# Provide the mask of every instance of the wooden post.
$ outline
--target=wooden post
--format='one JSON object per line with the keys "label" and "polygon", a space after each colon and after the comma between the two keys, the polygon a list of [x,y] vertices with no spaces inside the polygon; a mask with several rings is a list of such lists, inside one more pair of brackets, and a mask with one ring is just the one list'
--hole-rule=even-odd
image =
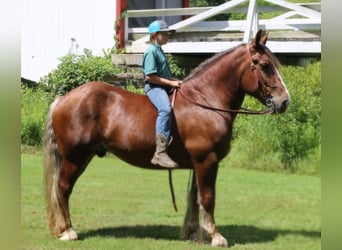
{"label": "wooden post", "polygon": [[[190,4],[190,0],[183,0],[182,3],[182,8],[188,8]],[[183,20],[189,18],[189,15],[186,15],[182,16],[182,18]]]}
{"label": "wooden post", "polygon": [[117,21],[115,29],[116,31],[116,36],[118,40],[117,47],[120,48],[124,48],[125,46],[125,20],[122,16],[123,10],[124,12],[127,8],[127,0],[117,0],[116,11],[116,19]]}

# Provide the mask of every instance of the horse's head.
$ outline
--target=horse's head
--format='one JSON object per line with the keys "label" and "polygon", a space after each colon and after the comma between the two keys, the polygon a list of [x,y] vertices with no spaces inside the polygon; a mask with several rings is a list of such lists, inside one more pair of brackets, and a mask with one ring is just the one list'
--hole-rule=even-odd
{"label": "horse's head", "polygon": [[249,58],[249,68],[244,76],[242,80],[242,88],[249,94],[255,97],[268,107],[269,110],[273,113],[284,113],[290,102],[290,95],[278,71],[279,61],[265,45],[267,40],[267,34],[262,37],[262,30],[259,30],[254,38],[247,46],[247,51]]}

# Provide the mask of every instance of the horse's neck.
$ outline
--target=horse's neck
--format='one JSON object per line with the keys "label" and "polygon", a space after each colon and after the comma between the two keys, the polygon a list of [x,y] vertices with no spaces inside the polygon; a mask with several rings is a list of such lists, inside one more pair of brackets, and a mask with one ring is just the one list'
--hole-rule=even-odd
{"label": "horse's neck", "polygon": [[244,94],[241,90],[240,86],[241,74],[243,74],[248,56],[244,50],[245,47],[243,46],[217,59],[217,61],[211,63],[208,68],[202,70],[185,84],[183,85],[191,94],[195,100],[205,102],[211,105],[216,105],[223,108],[239,108],[244,98]]}

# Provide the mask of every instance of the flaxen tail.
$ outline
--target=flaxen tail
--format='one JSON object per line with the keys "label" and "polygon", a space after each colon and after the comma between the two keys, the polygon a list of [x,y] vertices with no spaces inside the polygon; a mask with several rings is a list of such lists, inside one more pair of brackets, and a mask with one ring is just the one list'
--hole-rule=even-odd
{"label": "flaxen tail", "polygon": [[56,236],[60,233],[60,229],[56,228],[57,222],[58,219],[63,218],[63,203],[58,186],[59,177],[61,164],[61,156],[59,153],[52,124],[52,115],[57,104],[59,99],[56,99],[51,105],[48,114],[45,131],[44,140],[44,174],[45,194],[47,210],[48,220],[48,225],[52,233]]}

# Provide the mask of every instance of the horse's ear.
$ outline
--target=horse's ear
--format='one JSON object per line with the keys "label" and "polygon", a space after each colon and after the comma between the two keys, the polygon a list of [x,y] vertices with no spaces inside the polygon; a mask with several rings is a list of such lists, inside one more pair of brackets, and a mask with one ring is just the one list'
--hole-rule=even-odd
{"label": "horse's ear", "polygon": [[264,44],[265,46],[268,38],[268,36],[269,32],[265,32],[267,33],[261,38],[260,43]]}
{"label": "horse's ear", "polygon": [[256,34],[254,39],[253,40],[254,45],[256,45],[256,47],[259,43],[261,38],[262,32],[262,31],[260,28]]}
{"label": "horse's ear", "polygon": [[263,32],[261,28],[256,34],[254,39],[253,40],[254,45],[258,46],[259,44],[260,43],[264,45],[266,44],[268,36],[268,32],[266,32],[266,33],[263,37],[262,34]]}

